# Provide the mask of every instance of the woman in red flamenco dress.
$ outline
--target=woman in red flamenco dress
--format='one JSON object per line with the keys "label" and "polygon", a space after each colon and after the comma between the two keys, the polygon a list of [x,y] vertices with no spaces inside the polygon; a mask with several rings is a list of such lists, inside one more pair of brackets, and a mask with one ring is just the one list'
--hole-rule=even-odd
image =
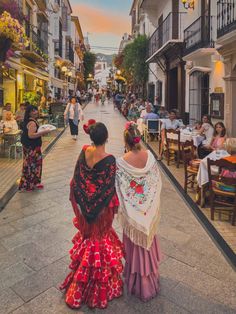
{"label": "woman in red flamenco dress", "polygon": [[121,277],[123,269],[121,260],[124,256],[123,246],[112,226],[113,220],[118,208],[119,203],[115,188],[116,162],[114,156],[110,155],[105,152],[105,146],[108,136],[108,132],[106,126],[102,123],[98,123],[94,120],[89,120],[87,125],[84,125],[85,132],[89,134],[94,145],[83,147],[76,165],[74,174],[71,184],[70,198],[75,214],[73,222],[78,231],[72,241],[74,245],[70,252],[71,262],[69,266],[71,271],[59,289],[66,289],[66,296],[65,300],[68,306],[72,308],[78,308],[85,304],[92,308],[106,308],[109,301],[122,295],[123,289],[123,283]]}

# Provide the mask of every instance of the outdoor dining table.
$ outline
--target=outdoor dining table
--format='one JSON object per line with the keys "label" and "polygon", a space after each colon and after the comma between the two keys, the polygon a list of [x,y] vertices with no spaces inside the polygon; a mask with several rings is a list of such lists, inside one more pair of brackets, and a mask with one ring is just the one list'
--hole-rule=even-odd
{"label": "outdoor dining table", "polygon": [[4,143],[4,152],[6,147],[6,142],[15,143],[17,138],[22,132],[22,130],[13,130],[15,131],[10,131],[2,134],[2,136]]}

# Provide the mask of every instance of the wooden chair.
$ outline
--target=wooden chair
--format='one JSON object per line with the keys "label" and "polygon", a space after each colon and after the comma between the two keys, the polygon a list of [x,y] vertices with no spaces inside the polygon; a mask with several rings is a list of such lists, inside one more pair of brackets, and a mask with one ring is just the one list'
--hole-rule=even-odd
{"label": "wooden chair", "polygon": [[187,193],[188,186],[190,185],[190,186],[193,190],[195,183],[196,185],[196,177],[198,172],[198,168],[196,163],[193,163],[198,160],[196,160],[194,154],[194,148],[193,141],[187,141],[181,144],[181,146],[182,156],[184,164],[184,178],[185,176],[184,187],[185,193]]}
{"label": "wooden chair", "polygon": [[[222,159],[214,161],[208,158],[207,161],[208,167],[209,183],[210,199],[211,219],[214,220],[214,215],[215,211],[222,212],[227,212],[232,214],[232,225],[235,225],[236,215],[236,178],[231,178],[220,175],[222,174],[222,169],[231,172],[236,172],[236,164],[228,161],[229,160]],[[215,166],[219,168],[218,174],[215,174],[215,169],[212,169],[212,166]],[[217,204],[219,208],[215,208]]]}
{"label": "wooden chair", "polygon": [[171,160],[174,160],[176,163],[177,168],[179,168],[181,152],[180,135],[180,131],[169,129],[170,130],[165,130],[165,147],[166,149],[165,154],[166,152],[167,165],[169,166]]}

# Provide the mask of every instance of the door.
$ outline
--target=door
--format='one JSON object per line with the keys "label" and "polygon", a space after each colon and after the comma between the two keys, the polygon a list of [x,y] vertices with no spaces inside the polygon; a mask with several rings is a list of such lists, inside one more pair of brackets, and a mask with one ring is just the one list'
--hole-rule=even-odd
{"label": "door", "polygon": [[209,74],[207,73],[202,72],[198,71],[194,71],[190,76],[189,102],[189,124],[193,124],[197,121],[201,121],[202,116],[209,113]]}

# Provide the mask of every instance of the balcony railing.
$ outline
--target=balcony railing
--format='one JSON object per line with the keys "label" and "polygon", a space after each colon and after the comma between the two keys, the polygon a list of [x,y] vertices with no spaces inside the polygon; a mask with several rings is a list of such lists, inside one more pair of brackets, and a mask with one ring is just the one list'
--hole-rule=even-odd
{"label": "balcony railing", "polygon": [[207,16],[201,16],[195,21],[187,28],[184,31],[184,40],[185,44],[184,55],[186,55],[200,48],[203,48],[214,47],[214,38],[213,34],[212,23],[213,17]]}
{"label": "balcony railing", "polygon": [[217,3],[217,36],[218,38],[234,30],[236,30],[236,0],[219,0]]}
{"label": "balcony railing", "polygon": [[149,53],[148,57],[150,57],[167,43],[168,41],[183,40],[183,20],[185,13],[177,12],[171,12],[161,24],[160,24],[151,37],[149,41]]}

